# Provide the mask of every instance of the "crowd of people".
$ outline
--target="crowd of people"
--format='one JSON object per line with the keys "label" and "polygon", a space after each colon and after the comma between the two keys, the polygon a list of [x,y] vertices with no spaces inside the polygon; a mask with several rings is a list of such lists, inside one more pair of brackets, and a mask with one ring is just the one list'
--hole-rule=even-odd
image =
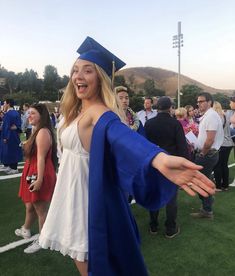
{"label": "crowd of people", "polygon": [[[165,96],[158,99],[154,110],[152,98],[144,98],[144,109],[135,114],[129,105],[128,87],[120,86],[113,89],[112,84],[113,73],[126,64],[89,36],[78,49],[79,56],[72,67],[70,79],[61,102],[61,121],[56,123],[44,104],[24,105],[24,113],[22,117],[14,110],[12,101],[5,100],[1,131],[1,160],[6,172],[16,173],[18,162],[22,160],[22,151],[26,159],[20,183],[19,194],[25,206],[25,217],[24,224],[15,230],[15,234],[23,238],[31,237],[31,227],[36,219],[39,225],[39,237],[23,251],[27,253],[34,253],[43,248],[59,251],[73,259],[81,275],[148,275],[140,249],[140,240],[136,224],[129,204],[132,199],[150,212],[149,232],[155,235],[158,231],[158,219],[159,211],[163,206],[166,210],[165,233],[166,238],[173,238],[180,233],[180,227],[177,221],[177,197],[179,189],[191,196],[198,194],[203,206],[197,212],[191,214],[194,218],[213,219],[213,196],[215,192],[215,185],[212,180],[212,171],[214,175],[217,191],[227,191],[229,175],[228,166],[228,158],[233,146],[230,130],[231,124],[235,124],[234,113],[224,113],[208,92],[199,93],[196,104],[198,108],[197,113],[191,105],[175,109],[171,99]],[[26,141],[22,144],[19,137],[22,130],[26,133]],[[57,150],[53,127],[58,123],[57,134]],[[58,150],[60,159],[57,178],[56,174]],[[231,98],[231,109],[235,111],[235,98]],[[197,138],[192,142],[189,135]]]}

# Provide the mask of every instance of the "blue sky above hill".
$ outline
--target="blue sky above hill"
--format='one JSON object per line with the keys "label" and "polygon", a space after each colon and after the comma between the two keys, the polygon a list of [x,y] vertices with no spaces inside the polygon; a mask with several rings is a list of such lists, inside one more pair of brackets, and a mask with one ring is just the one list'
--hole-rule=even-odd
{"label": "blue sky above hill", "polygon": [[212,87],[224,89],[235,89],[234,77],[235,59],[235,22],[234,17],[235,1],[231,0],[221,1],[217,0],[167,1],[160,0],[134,1],[111,1],[103,0],[97,1],[63,0],[42,0],[37,2],[29,0],[0,0],[0,24],[2,28],[0,47],[0,64],[9,70],[22,73],[25,69],[34,69],[42,78],[45,65],[51,64],[57,68],[60,75],[69,75],[70,69],[77,56],[76,50],[87,35],[91,36],[118,56],[127,63],[126,67],[153,66],[177,72],[178,66],[177,49],[172,48],[172,37],[177,34],[177,22],[182,21],[182,32],[184,36],[184,45],[181,52],[181,73]]}

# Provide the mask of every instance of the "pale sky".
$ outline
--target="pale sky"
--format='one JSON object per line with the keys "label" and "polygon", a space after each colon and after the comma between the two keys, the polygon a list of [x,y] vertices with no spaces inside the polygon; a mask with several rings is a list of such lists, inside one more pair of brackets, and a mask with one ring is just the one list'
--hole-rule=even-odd
{"label": "pale sky", "polygon": [[144,1],[122,0],[117,1],[97,0],[84,1],[78,0],[42,0],[38,1],[26,0],[0,0],[0,23],[1,29],[0,52],[0,64],[8,70],[16,72],[24,72],[26,68],[35,70],[42,77],[45,66],[50,64],[56,67],[60,76],[69,75],[72,64],[78,56],[76,50],[87,36],[91,36],[101,44],[127,63],[126,68],[148,66],[161,68],[178,72],[178,62],[177,49],[172,48],[172,37],[177,34],[177,22],[181,21],[181,28],[184,38],[184,45],[181,49],[181,73],[206,85],[221,89],[235,89],[235,21],[234,17],[235,5],[235,0],[167,0],[148,0]]}

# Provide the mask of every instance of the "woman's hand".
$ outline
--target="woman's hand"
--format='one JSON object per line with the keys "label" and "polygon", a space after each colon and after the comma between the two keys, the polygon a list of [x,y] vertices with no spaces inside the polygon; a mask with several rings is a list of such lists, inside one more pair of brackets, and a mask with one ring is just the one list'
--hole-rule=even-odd
{"label": "woman's hand", "polygon": [[29,185],[29,188],[30,192],[38,192],[40,190],[42,183],[41,181],[37,180],[35,181]]}
{"label": "woman's hand", "polygon": [[195,197],[196,193],[206,197],[215,193],[215,184],[199,171],[202,167],[191,162],[184,158],[168,155],[164,153],[160,153],[152,160],[152,166],[158,170],[167,178],[174,183],[179,186],[186,191],[190,195]]}

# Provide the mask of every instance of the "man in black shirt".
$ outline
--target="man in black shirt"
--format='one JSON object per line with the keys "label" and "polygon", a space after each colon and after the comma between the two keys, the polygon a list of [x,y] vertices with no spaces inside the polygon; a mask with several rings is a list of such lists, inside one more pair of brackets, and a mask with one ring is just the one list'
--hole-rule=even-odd
{"label": "man in black shirt", "polygon": [[[179,121],[172,117],[171,114],[172,103],[169,97],[164,96],[159,99],[157,105],[158,113],[156,117],[151,119],[146,122],[145,126],[146,136],[148,140],[166,150],[169,154],[182,157],[189,158],[189,154],[186,140],[183,128]],[[172,238],[179,234],[180,230],[176,223],[177,213],[177,193],[166,206],[166,218],[165,225],[166,229],[165,236],[168,238]],[[159,211],[150,211],[150,233],[155,234],[157,233],[158,223],[158,219]]]}

